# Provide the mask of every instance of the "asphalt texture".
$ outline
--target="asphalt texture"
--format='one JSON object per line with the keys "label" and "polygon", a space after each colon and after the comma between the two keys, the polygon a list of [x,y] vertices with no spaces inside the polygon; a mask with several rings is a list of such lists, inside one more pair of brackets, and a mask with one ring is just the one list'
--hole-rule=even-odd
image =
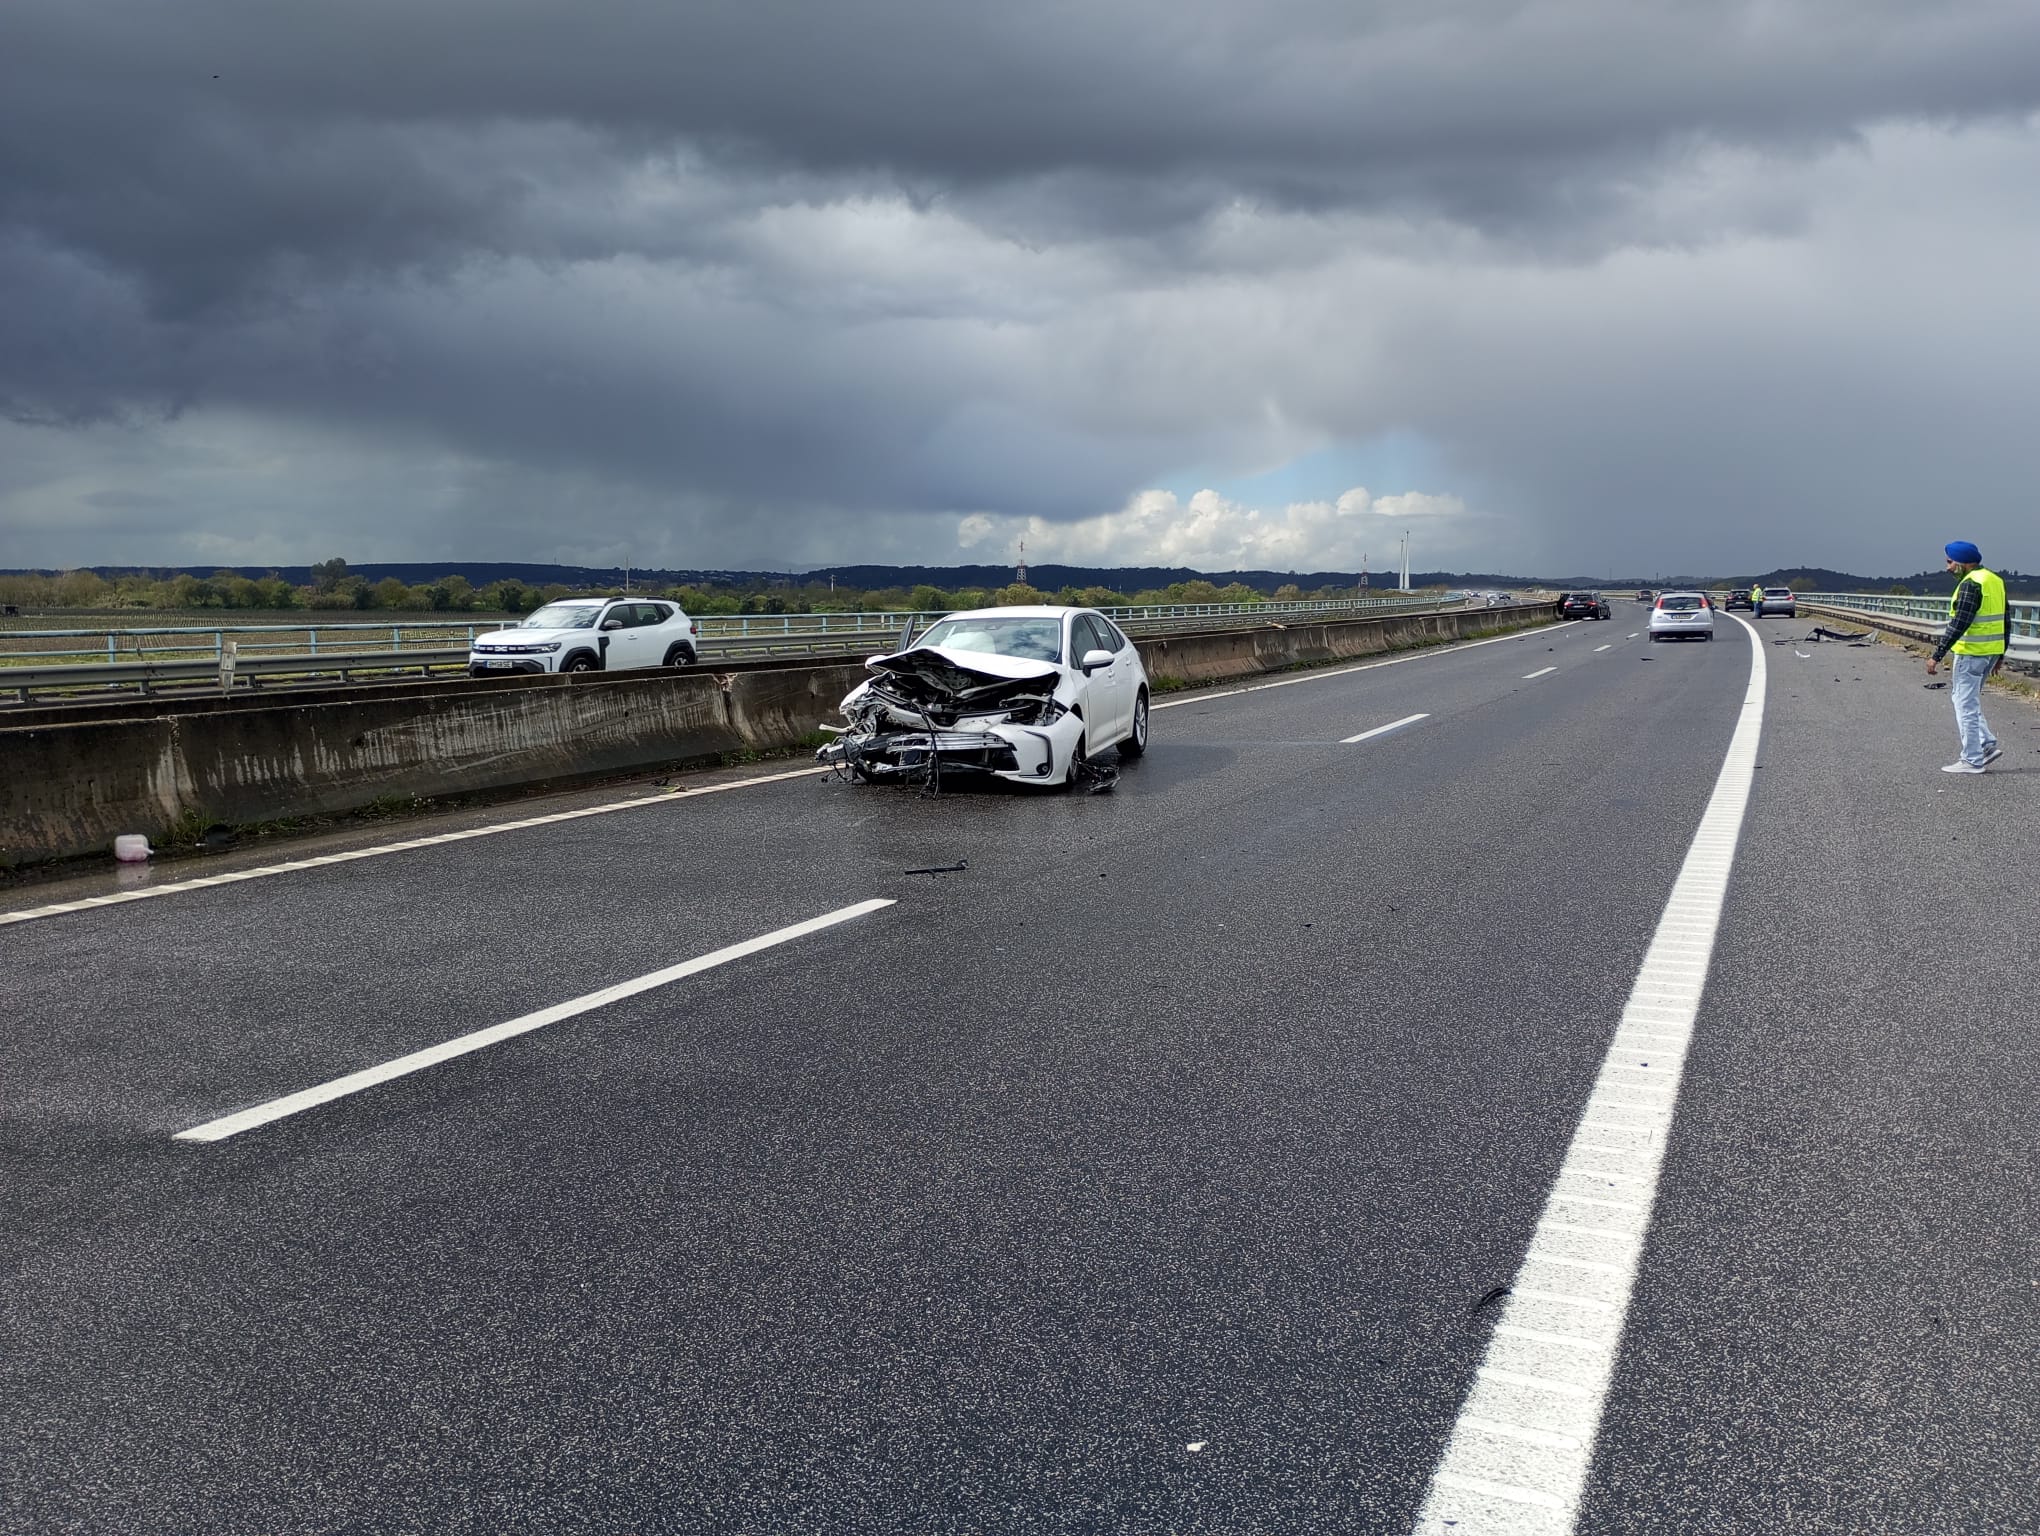
{"label": "asphalt texture", "polygon": [[[1152,749],[1105,795],[915,791],[804,777],[684,801],[647,788],[627,811],[0,927],[9,1021],[0,1048],[0,1530],[15,1533],[1407,1531],[1521,1254],[1719,769],[1750,670],[1746,632],[1725,622],[1715,644],[1647,645],[1636,605],[1614,620],[1157,702]],[[2040,1277],[2035,1248],[2033,927],[2022,895],[2040,837],[2040,717],[2025,699],[1988,701],[2008,756],[1983,777],[1952,778],[1953,712],[1903,651],[1773,643],[1763,753],[1581,1530],[1927,1532],[2036,1529]],[[200,1122],[875,896],[889,908],[213,1145],[172,1139]],[[111,886],[13,891],[16,910]],[[1355,745],[1339,739],[1422,711],[1424,721]],[[1812,626],[1764,620],[1766,643]]]}

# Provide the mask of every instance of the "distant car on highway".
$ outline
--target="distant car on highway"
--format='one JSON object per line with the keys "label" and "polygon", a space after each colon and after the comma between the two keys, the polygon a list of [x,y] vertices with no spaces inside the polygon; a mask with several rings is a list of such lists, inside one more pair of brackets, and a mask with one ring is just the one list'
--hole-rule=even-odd
{"label": "distant car on highway", "polygon": [[1577,591],[1565,594],[1558,604],[1558,615],[1565,619],[1612,619],[1612,609],[1605,599],[1595,592]]}
{"label": "distant car on highway", "polygon": [[693,665],[699,658],[699,629],[677,603],[662,598],[566,598],[540,608],[514,627],[478,635],[471,644],[468,669],[473,676],[614,671]]}
{"label": "distant car on highway", "polygon": [[1653,602],[1657,595],[1654,589],[1646,588],[1639,588],[1637,594],[1637,601],[1645,603]]}
{"label": "distant car on highway", "polygon": [[1711,641],[1714,636],[1714,617],[1712,603],[1706,594],[1696,591],[1668,591],[1658,595],[1648,619],[1648,638],[1652,643],[1666,638],[1698,638]]}
{"label": "distant car on highway", "polygon": [[1788,587],[1768,587],[1763,589],[1762,598],[1756,609],[1756,618],[1778,615],[1796,618],[1796,594]]}
{"label": "distant car on highway", "polygon": [[1753,611],[1753,604],[1747,589],[1738,587],[1729,591],[1724,606],[1727,611]]}

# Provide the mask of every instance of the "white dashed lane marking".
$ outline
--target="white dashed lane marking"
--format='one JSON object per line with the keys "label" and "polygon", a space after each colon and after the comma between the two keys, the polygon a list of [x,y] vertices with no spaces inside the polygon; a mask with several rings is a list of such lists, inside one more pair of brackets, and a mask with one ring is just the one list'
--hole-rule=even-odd
{"label": "white dashed lane marking", "polygon": [[1558,669],[1554,666],[1549,666],[1529,674],[1525,675],[1523,680],[1532,680],[1554,672]]}
{"label": "white dashed lane marking", "polygon": [[1342,739],[1341,744],[1357,743],[1397,731],[1429,717],[1428,713],[1418,713],[1384,725]]}
{"label": "white dashed lane marking", "polygon": [[895,904],[892,898],[874,898],[543,1009],[179,1132],[175,1139],[202,1142],[215,1142],[501,1042],[749,956]]}
{"label": "white dashed lane marking", "polygon": [[1649,1223],[1686,1054],[1704,985],[1750,791],[1761,732],[1767,672],[1764,650],[1753,643],[1749,684],[1722,768],[1530,1243],[1416,1522],[1418,1536],[1567,1536],[1574,1529]]}

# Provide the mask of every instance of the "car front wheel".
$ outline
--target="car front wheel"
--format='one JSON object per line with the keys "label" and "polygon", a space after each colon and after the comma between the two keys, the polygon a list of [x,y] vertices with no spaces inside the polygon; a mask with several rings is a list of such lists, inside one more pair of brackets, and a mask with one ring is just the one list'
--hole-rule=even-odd
{"label": "car front wheel", "polygon": [[1074,790],[1086,769],[1088,761],[1084,739],[1080,736],[1073,747],[1062,784],[1063,789]]}
{"label": "car front wheel", "polygon": [[1119,745],[1119,752],[1124,759],[1141,756],[1147,748],[1149,733],[1149,697],[1144,688],[1137,695],[1130,733]]}
{"label": "car front wheel", "polygon": [[582,654],[571,658],[563,664],[560,670],[566,673],[585,673],[595,671],[595,663],[592,657]]}
{"label": "car front wheel", "polygon": [[668,667],[681,667],[694,665],[696,658],[695,653],[683,644],[676,644],[668,652],[662,664]]}

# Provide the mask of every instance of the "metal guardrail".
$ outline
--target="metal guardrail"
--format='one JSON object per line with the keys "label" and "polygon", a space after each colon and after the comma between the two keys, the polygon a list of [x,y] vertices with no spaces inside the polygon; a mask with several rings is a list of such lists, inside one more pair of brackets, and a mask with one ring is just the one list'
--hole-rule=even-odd
{"label": "metal guardrail", "polygon": [[[228,655],[233,654],[232,675],[254,688],[264,679],[405,672],[464,667],[474,637],[510,626],[463,620],[389,624],[159,626],[122,630],[22,630],[0,633],[0,698],[11,695],[24,705],[35,695],[151,691],[160,686],[222,680]],[[909,622],[918,630],[952,610],[906,612],[709,616],[696,619],[705,662],[859,654],[868,649],[892,649]],[[1132,635],[1154,635],[1250,621],[1275,622],[1351,617],[1440,607],[1434,595],[1398,594],[1376,598],[1268,603],[1177,604],[1102,609]],[[26,648],[4,642],[69,639],[91,642],[79,647]],[[458,636],[459,650],[446,645]]]}
{"label": "metal guardrail", "polygon": [[[469,644],[477,635],[515,626],[515,616],[505,615],[499,620],[477,616],[467,619],[251,625],[145,626],[105,629],[0,630],[0,664],[27,654],[53,664],[64,661],[113,664],[149,660],[151,652],[168,653],[159,660],[219,660],[230,637],[244,660],[262,654],[316,655],[363,650],[443,649],[454,636]],[[911,619],[918,629],[953,610],[706,616],[694,617],[705,650],[756,652],[774,640],[806,642],[821,638],[895,638]],[[1398,594],[1367,598],[1254,603],[1181,604],[1115,607],[1100,609],[1131,633],[1231,618],[1359,615],[1439,605],[1434,595]],[[78,646],[26,646],[19,642],[77,640]]]}
{"label": "metal guardrail", "polygon": [[[1907,597],[1860,594],[1798,593],[1800,602],[1838,610],[1896,619],[1918,627],[1923,637],[1932,638],[1948,620],[1948,599],[1941,597]],[[2040,601],[2008,600],[2008,659],[2040,665]]]}
{"label": "metal guardrail", "polygon": [[[470,646],[475,636],[517,626],[513,615],[502,618],[425,619],[399,624],[163,624],[111,630],[0,630],[0,663],[31,655],[38,661],[106,663],[125,661],[218,661],[231,637],[244,660],[255,655],[327,655],[336,651],[444,649],[455,635]],[[695,618],[705,652],[757,653],[780,641],[794,641],[803,652],[815,638],[895,638],[909,621],[921,629],[952,609],[927,612],[823,614],[708,614]],[[1307,602],[1218,602],[1100,609],[1130,634],[1230,618],[1324,618],[1438,606],[1438,597],[1399,593],[1391,598],[1329,598]],[[21,641],[83,641],[74,647],[24,646]]]}
{"label": "metal guardrail", "polygon": [[[0,668],[0,694],[12,694],[25,705],[35,693],[78,694],[122,690],[148,695],[164,684],[224,682],[229,678],[220,661],[199,659],[150,662],[79,663]],[[466,672],[468,649],[416,650],[337,654],[236,657],[230,679],[253,688],[287,678],[339,677],[344,683],[361,674],[394,673],[429,675],[433,670],[455,668]]]}

